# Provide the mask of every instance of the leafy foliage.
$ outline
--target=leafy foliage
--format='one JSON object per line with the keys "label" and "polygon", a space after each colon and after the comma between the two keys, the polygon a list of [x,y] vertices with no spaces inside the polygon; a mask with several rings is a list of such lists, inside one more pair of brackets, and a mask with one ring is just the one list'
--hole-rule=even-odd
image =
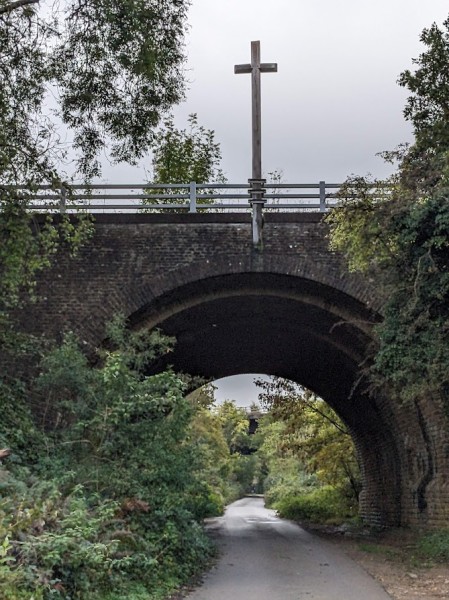
{"label": "leafy foliage", "polygon": [[313,520],[317,522],[334,521],[338,522],[356,514],[360,489],[360,475],[353,442],[344,424],[325,402],[292,382],[273,376],[270,380],[257,382],[262,390],[258,397],[268,412],[261,420],[256,436],[260,438],[257,453],[260,463],[260,475],[264,474],[264,490],[266,503],[278,510],[281,516],[292,519]]}
{"label": "leafy foliage", "polygon": [[21,197],[11,190],[4,190],[0,189],[0,236],[2,243],[0,247],[0,323],[5,321],[11,309],[20,307],[23,302],[33,300],[36,280],[36,275],[42,270],[51,266],[53,258],[60,244],[66,244],[70,246],[72,254],[76,254],[82,244],[92,234],[92,223],[90,218],[86,215],[71,219],[67,216],[63,217],[56,226],[50,217],[38,221],[27,211],[28,193]]}
{"label": "leafy foliage", "polygon": [[211,406],[214,401],[214,393],[212,385],[205,385],[189,396],[189,400],[194,406],[194,413],[190,428],[190,437],[195,444],[197,455],[197,475],[207,492],[204,496],[205,502],[201,516],[206,517],[219,515],[223,514],[225,504],[228,499],[228,488],[227,481],[230,474],[229,449],[225,440],[220,422],[212,411]]}
{"label": "leafy foliage", "polygon": [[226,498],[227,502],[235,500],[254,490],[257,486],[259,463],[257,452],[259,441],[257,437],[249,433],[249,421],[247,411],[243,408],[237,407],[234,401],[227,400],[215,408],[214,413],[221,427],[229,452],[229,472],[226,484],[227,488]]}
{"label": "leafy foliage", "polygon": [[434,23],[431,27],[423,30],[420,40],[427,49],[413,62],[417,67],[415,71],[406,70],[399,76],[399,84],[411,92],[404,111],[404,116],[413,126],[415,140],[413,144],[401,158],[400,171],[403,187],[418,195],[427,194],[441,185],[443,190],[447,187],[449,172],[449,131],[448,120],[449,76],[447,68],[449,64],[449,17],[441,29]]}
{"label": "leafy foliage", "polygon": [[323,487],[313,489],[306,493],[299,495],[288,495],[283,497],[276,502],[275,507],[281,517],[293,520],[304,521],[310,521],[314,523],[327,523],[338,522],[353,517],[355,512],[354,498],[347,497],[337,488],[328,485]]}
{"label": "leafy foliage", "polygon": [[5,381],[0,380],[0,398],[2,409],[2,418],[0,422],[0,447],[5,448],[15,448],[15,453],[13,459],[20,463],[22,458],[33,463],[36,461],[45,439],[45,437],[37,426],[30,410],[30,404],[25,385],[16,379],[7,382],[5,377]]}
{"label": "leafy foliage", "polygon": [[[266,473],[263,483],[263,491],[266,504],[272,507],[278,507],[278,503],[287,498],[292,498],[301,497],[306,494],[317,488],[319,485],[316,475],[307,472],[302,462],[296,456],[270,456],[265,445],[262,445],[259,456],[264,460]],[[272,428],[268,433],[268,437],[273,441],[274,431]]]}
{"label": "leafy foliage", "polygon": [[446,563],[449,559],[449,532],[446,528],[441,530],[429,533],[420,538],[417,545],[417,550],[420,558],[428,559]]}
{"label": "leafy foliage", "polygon": [[249,434],[249,424],[248,415],[245,409],[237,407],[234,401],[228,400],[218,405],[214,405],[214,388],[209,384],[201,388],[189,397],[197,406],[192,423],[192,435],[196,442],[196,448],[200,455],[198,475],[210,490],[210,497],[209,512],[207,516],[221,514],[225,505],[253,491],[258,484],[259,470],[259,461],[256,452],[259,441],[255,436]]}
{"label": "leafy foliage", "polygon": [[[57,226],[51,219],[36,219],[26,210],[40,184],[58,192],[63,186],[70,193],[70,185],[63,170],[69,145],[77,155],[78,175],[87,180],[100,174],[99,154],[107,148],[113,160],[133,162],[149,150],[155,128],[164,114],[183,97],[183,36],[189,0],[168,0],[70,1],[59,5],[26,0],[0,0],[0,344],[18,345],[10,319],[11,308],[16,308],[19,300],[33,291],[36,273],[50,265],[59,245],[69,243],[74,253],[92,231],[89,217],[78,215],[77,220],[64,215]],[[61,125],[68,129],[67,137],[73,136],[73,142],[62,141],[56,132]]]}
{"label": "leafy foliage", "polygon": [[294,458],[300,461],[302,468],[305,472],[313,475],[324,484],[347,487],[356,499],[360,490],[360,474],[354,445],[350,434],[345,425],[328,404],[311,392],[292,382],[276,377],[266,381],[257,382],[263,391],[259,397],[264,406],[269,410],[269,419],[274,425],[268,425],[269,434],[262,447],[270,454],[279,458]]}
{"label": "leafy foliage", "polygon": [[231,454],[240,453],[247,453],[251,447],[251,438],[249,431],[248,415],[245,409],[237,407],[234,401],[226,400],[216,408],[216,414],[221,424],[225,439]]}
{"label": "leafy foliage", "polygon": [[143,374],[147,359],[170,350],[172,342],[156,333],[133,333],[125,330],[122,319],[117,319],[110,325],[109,336],[113,349],[101,351],[101,366],[95,369],[89,366],[72,335],[67,335],[63,344],[44,357],[35,387],[47,402],[40,424],[24,411],[23,422],[39,430],[41,448],[22,448],[21,460],[14,456],[20,449],[15,431],[6,427],[2,431],[2,441],[14,449],[9,471],[0,470],[0,537],[6,540],[0,565],[0,580],[12,600],[33,595],[37,598],[106,598],[116,592],[122,598],[134,598],[133,591],[140,589],[141,598],[158,598],[189,577],[210,554],[210,546],[197,522],[204,516],[209,491],[198,476],[199,460],[195,442],[189,434],[193,405],[184,397],[186,382],[169,371],[148,377]]}
{"label": "leafy foliage", "polygon": [[215,134],[213,130],[209,130],[199,124],[197,114],[191,114],[188,119],[189,129],[177,129],[174,124],[173,115],[164,120],[163,127],[154,135],[153,178],[153,183],[188,183],[192,182],[201,183],[218,183],[224,181],[224,175],[220,168],[221,156],[220,146],[215,140]]}
{"label": "leafy foliage", "polygon": [[[73,148],[79,151],[78,168],[87,177],[99,174],[98,153],[109,146],[112,159],[131,162],[144,154],[152,140],[153,129],[158,123],[162,114],[183,97],[183,36],[188,2],[183,0],[100,1],[68,2],[61,6],[41,5],[31,0],[23,3],[3,0],[0,6],[0,61],[1,65],[0,110],[0,175],[9,175],[10,182],[23,184],[56,174],[55,165],[61,157],[54,128],[61,122],[73,131]],[[50,93],[55,100],[53,110],[44,110]]]}
{"label": "leafy foliage", "polygon": [[[68,146],[76,153],[77,174],[87,181],[100,174],[99,154],[107,149],[113,161],[133,162],[150,149],[155,128],[164,114],[183,97],[183,36],[189,0],[166,0],[72,1],[52,4],[30,0],[0,0],[0,346],[14,347],[20,344],[10,319],[12,308],[17,308],[18,301],[33,292],[37,273],[50,265],[59,245],[68,243],[74,253],[92,232],[91,221],[86,215],[78,214],[77,218],[62,217],[57,225],[52,219],[36,219],[26,210],[40,184],[56,192],[64,187],[70,196],[70,184],[64,171]],[[57,132],[63,125],[71,142],[61,139]]]}
{"label": "leafy foliage", "polygon": [[448,384],[449,360],[449,152],[449,126],[448,113],[449,89],[449,18],[442,29],[434,25],[422,32],[421,40],[427,48],[415,61],[415,72],[406,71],[400,76],[399,83],[411,91],[404,114],[414,127],[415,141],[411,146],[400,147],[397,151],[384,153],[386,160],[399,163],[397,173],[385,182],[372,182],[363,178],[351,178],[342,192],[343,199],[340,205],[328,215],[332,247],[343,252],[353,270],[361,271],[374,280],[384,297],[383,322],[377,328],[377,346],[370,375],[374,385],[389,384],[404,401],[431,392],[441,393],[445,397]]}
{"label": "leafy foliage", "polygon": [[[194,181],[199,184],[214,183],[222,183],[226,181],[225,177],[220,167],[221,157],[220,145],[215,140],[215,132],[200,125],[196,114],[191,114],[188,119],[189,129],[176,129],[172,115],[165,119],[163,126],[154,136],[153,147],[153,176],[151,184],[174,184],[178,183],[189,184]],[[151,198],[151,194],[165,193],[172,194],[180,194],[185,193],[185,189],[175,188],[166,189],[160,188],[148,188],[149,197],[145,202],[152,205],[162,203],[155,198]],[[208,200],[198,199],[198,204],[211,202]],[[212,194],[212,190],[202,190]]]}

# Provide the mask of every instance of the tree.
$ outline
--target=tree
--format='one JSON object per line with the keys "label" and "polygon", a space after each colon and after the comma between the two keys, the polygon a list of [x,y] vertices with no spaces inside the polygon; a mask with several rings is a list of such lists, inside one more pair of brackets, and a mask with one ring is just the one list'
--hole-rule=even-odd
{"label": "tree", "polygon": [[[0,116],[0,181],[20,184],[52,182],[57,175],[61,154],[54,128],[60,121],[73,132],[73,147],[78,153],[78,166],[82,174],[89,177],[99,174],[98,154],[109,147],[111,159],[131,162],[144,155],[152,141],[153,131],[163,114],[183,97],[184,87],[182,69],[183,57],[183,38],[188,0],[99,1],[67,2],[63,8],[43,6],[32,0],[22,2],[0,0],[0,55],[1,59]],[[50,93],[57,105],[50,110],[48,103]]]}
{"label": "tree", "polygon": [[51,218],[38,223],[26,209],[39,184],[58,190],[64,185],[71,190],[64,169],[67,143],[57,133],[61,125],[68,129],[67,136],[76,155],[77,175],[88,180],[100,174],[99,154],[107,150],[113,161],[133,162],[147,152],[152,142],[155,128],[164,114],[183,97],[183,36],[189,0],[99,0],[70,0],[62,5],[40,3],[34,0],[0,0],[0,344],[13,335],[10,317],[20,298],[30,297],[38,271],[49,266],[59,244],[68,242],[75,252],[91,232],[90,220],[86,216],[76,219],[65,216],[57,226]]}
{"label": "tree", "polygon": [[[308,484],[306,474],[313,475],[322,483],[349,489],[353,497],[357,498],[360,491],[360,473],[354,445],[350,433],[345,425],[326,402],[311,392],[292,382],[274,376],[268,381],[259,380],[257,383],[262,390],[258,398],[269,412],[268,428],[264,435],[268,438],[263,443],[260,451],[265,454],[269,461],[275,459],[275,464],[285,464],[291,480],[291,473],[303,480],[289,483],[296,489]],[[273,464],[269,470],[273,471]]]}
{"label": "tree", "polygon": [[259,461],[259,488],[264,494],[267,506],[273,506],[285,496],[300,496],[317,487],[318,483],[316,475],[307,471],[307,467],[303,460],[298,457],[288,444],[287,424],[283,421],[268,413],[261,419],[256,435],[259,439],[259,447],[257,453]]}
{"label": "tree", "polygon": [[411,401],[430,392],[440,393],[446,399],[449,382],[449,91],[449,18],[441,29],[435,24],[422,32],[421,39],[426,49],[414,62],[415,71],[406,70],[400,76],[399,83],[411,92],[404,111],[404,117],[412,123],[415,139],[411,146],[402,146],[396,151],[382,153],[386,160],[398,163],[397,172],[385,182],[372,182],[363,177],[350,179],[342,192],[342,203],[326,217],[330,226],[332,246],[345,254],[352,269],[362,271],[375,280],[383,295],[383,322],[376,328],[377,342],[368,374],[374,386],[387,384],[403,400]]}
{"label": "tree", "polygon": [[234,401],[230,400],[226,400],[216,408],[216,413],[221,423],[224,435],[231,454],[240,453],[244,450],[249,447],[250,443],[249,432],[248,433],[249,425],[248,418],[245,409],[237,407]]}
{"label": "tree", "polygon": [[220,421],[210,409],[197,405],[190,427],[191,440],[195,445],[197,456],[197,468],[195,474],[209,492],[203,495],[208,502],[204,507],[204,516],[215,516],[223,513],[225,503],[231,499],[229,480],[231,476],[231,466],[230,453],[223,432]]}
{"label": "tree", "polygon": [[[200,409],[193,420],[194,430],[199,446],[203,448],[204,460],[202,472],[207,479],[221,495],[225,502],[231,502],[251,491],[257,474],[258,460],[255,454],[257,443],[254,435],[249,434],[249,421],[246,409],[237,407],[234,401],[227,400],[220,404],[214,406],[204,401],[199,405]],[[211,394],[210,386],[206,386],[202,389]]]}
{"label": "tree", "polygon": [[221,157],[220,143],[215,142],[215,132],[198,124],[197,114],[191,114],[188,118],[189,129],[177,129],[174,124],[173,116],[168,117],[164,122],[163,126],[155,135],[153,145],[153,183],[169,184],[174,183],[219,183],[225,180],[224,175],[220,167]]}
{"label": "tree", "polygon": [[448,70],[449,60],[449,17],[443,24],[444,29],[440,29],[435,23],[429,28],[423,30],[420,39],[427,49],[413,62],[417,67],[415,71],[406,70],[399,76],[399,84],[411,92],[404,110],[404,117],[413,124],[414,142],[401,158],[400,169],[402,187],[416,193],[425,195],[438,188],[447,189],[449,173],[449,76]]}
{"label": "tree", "polygon": [[[212,183],[224,183],[226,179],[220,167],[221,157],[220,145],[215,140],[215,132],[199,125],[197,115],[192,113],[188,119],[189,129],[177,129],[174,124],[173,114],[165,120],[161,129],[156,133],[153,143],[153,176],[151,184],[174,184],[178,183],[187,184],[194,182],[199,184]],[[186,193],[186,189],[176,188],[166,189],[162,187],[149,189],[149,194],[179,194]],[[166,203],[150,197],[146,203],[153,204]],[[210,203],[210,200],[199,200],[199,203]],[[213,188],[207,191],[213,194]]]}

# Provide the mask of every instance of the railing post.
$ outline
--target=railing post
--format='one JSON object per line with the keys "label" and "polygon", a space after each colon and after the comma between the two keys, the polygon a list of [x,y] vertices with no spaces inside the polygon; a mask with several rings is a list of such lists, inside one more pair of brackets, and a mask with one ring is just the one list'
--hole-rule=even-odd
{"label": "railing post", "polygon": [[61,214],[64,214],[66,211],[66,199],[67,191],[66,189],[63,185],[60,189],[60,198],[59,209]]}
{"label": "railing post", "polygon": [[325,212],[326,210],[326,188],[325,181],[320,181],[319,184],[320,205],[320,212]]}
{"label": "railing post", "polygon": [[197,189],[196,182],[191,182],[190,185],[190,199],[189,212],[191,213],[195,213],[197,212],[196,207],[197,193]]}

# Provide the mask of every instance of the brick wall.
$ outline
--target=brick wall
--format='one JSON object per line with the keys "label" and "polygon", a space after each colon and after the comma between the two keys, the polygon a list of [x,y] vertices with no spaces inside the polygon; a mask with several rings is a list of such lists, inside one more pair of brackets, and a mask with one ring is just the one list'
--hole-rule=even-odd
{"label": "brick wall", "polygon": [[333,406],[350,427],[362,461],[364,485],[360,508],[367,520],[380,525],[438,525],[447,522],[449,501],[447,423],[440,399],[428,399],[405,408],[389,397],[369,398],[361,381],[358,386],[358,364],[364,359],[372,325],[377,320],[380,303],[374,285],[348,272],[339,256],[328,249],[326,227],[318,214],[266,215],[263,251],[255,251],[251,245],[250,216],[225,214],[167,215],[100,215],[96,220],[95,235],[74,260],[61,250],[52,267],[38,282],[39,303],[22,314],[22,324],[28,331],[45,332],[58,340],[65,329],[78,333],[88,353],[103,342],[106,322],[116,313],[123,313],[134,328],[158,326],[177,337],[177,346],[169,361],[177,368],[212,378],[247,372],[263,372],[288,377],[318,392]]}

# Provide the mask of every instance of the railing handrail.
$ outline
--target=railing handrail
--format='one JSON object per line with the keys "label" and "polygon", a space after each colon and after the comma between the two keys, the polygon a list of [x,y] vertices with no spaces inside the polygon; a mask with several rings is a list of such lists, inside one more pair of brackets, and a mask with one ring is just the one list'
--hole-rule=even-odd
{"label": "railing handrail", "polygon": [[[119,211],[151,212],[169,210],[185,211],[194,213],[198,210],[239,210],[249,210],[251,197],[249,183],[207,183],[199,184],[192,182],[188,184],[133,183],[129,184],[67,184],[60,187],[48,185],[36,186],[35,192],[24,191],[24,197],[29,200],[28,209],[35,211],[47,211],[74,212],[80,210],[91,212],[106,211],[110,212]],[[322,212],[335,205],[338,191],[343,184],[321,181],[317,183],[265,183],[264,206],[265,210],[310,211]],[[9,186],[9,188],[20,192],[21,186]],[[383,185],[373,185],[373,189],[379,189]]]}

